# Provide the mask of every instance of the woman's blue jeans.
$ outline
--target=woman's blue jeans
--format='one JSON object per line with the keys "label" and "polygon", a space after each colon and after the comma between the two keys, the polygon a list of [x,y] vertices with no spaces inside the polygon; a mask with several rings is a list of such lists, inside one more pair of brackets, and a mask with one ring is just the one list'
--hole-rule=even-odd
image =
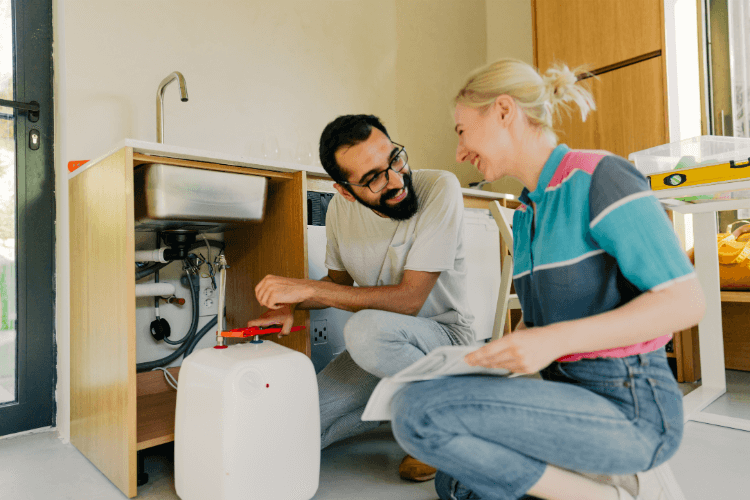
{"label": "woman's blue jeans", "polygon": [[521,498],[541,477],[547,464],[574,471],[604,474],[630,474],[647,470],[664,462],[676,452],[681,440],[683,428],[682,394],[669,368],[663,348],[654,352],[622,358],[599,358],[567,363],[553,363],[541,372],[543,379],[473,376],[451,377],[412,384],[397,394],[393,402],[393,433],[400,444],[409,454],[439,469],[436,485],[441,499],[515,500]]}

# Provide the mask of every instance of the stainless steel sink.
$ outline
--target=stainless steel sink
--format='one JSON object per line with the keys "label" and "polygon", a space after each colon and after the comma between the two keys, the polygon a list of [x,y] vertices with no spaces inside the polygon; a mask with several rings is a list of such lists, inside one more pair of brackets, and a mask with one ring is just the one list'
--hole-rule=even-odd
{"label": "stainless steel sink", "polygon": [[241,223],[261,222],[264,216],[267,191],[267,181],[265,177],[161,164],[147,164],[137,168],[134,174],[135,226],[136,231],[185,230],[204,232],[219,232]]}

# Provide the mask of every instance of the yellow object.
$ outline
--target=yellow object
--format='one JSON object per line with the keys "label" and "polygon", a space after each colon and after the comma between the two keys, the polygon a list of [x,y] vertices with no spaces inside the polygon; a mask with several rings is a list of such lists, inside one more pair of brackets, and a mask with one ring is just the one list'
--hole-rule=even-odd
{"label": "yellow object", "polygon": [[648,176],[651,187],[653,191],[679,187],[694,186],[750,178],[750,158],[747,161],[741,162],[732,161],[716,165],[693,167],[650,175]]}
{"label": "yellow object", "polygon": [[723,289],[750,289],[750,250],[750,233],[746,233],[742,235],[737,239],[733,234],[719,233],[717,237],[718,254],[720,275],[720,287]]}

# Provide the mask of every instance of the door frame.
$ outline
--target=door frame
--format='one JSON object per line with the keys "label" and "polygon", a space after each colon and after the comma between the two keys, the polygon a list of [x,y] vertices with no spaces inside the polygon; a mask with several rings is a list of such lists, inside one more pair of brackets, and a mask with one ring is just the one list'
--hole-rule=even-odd
{"label": "door frame", "polygon": [[[55,209],[54,186],[55,182],[54,161],[52,26],[52,0],[12,0],[14,42],[14,100],[24,102],[37,101],[40,106],[38,121],[31,122],[27,113],[15,111],[16,163],[16,203],[17,355],[16,368],[17,386],[15,402],[0,404],[0,436],[55,425],[56,408],[54,394],[56,379],[55,310]],[[29,150],[29,135],[33,129],[39,132],[40,142],[38,150]]]}

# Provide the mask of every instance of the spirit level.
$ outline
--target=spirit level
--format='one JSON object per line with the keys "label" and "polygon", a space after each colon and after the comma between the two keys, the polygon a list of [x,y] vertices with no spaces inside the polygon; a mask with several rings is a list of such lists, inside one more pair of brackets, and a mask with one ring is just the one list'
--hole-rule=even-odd
{"label": "spirit level", "polygon": [[739,162],[731,161],[724,163],[714,165],[690,167],[672,171],[653,174],[648,177],[650,183],[651,189],[655,191],[677,187],[684,187],[709,184],[750,178],[750,159]]}

